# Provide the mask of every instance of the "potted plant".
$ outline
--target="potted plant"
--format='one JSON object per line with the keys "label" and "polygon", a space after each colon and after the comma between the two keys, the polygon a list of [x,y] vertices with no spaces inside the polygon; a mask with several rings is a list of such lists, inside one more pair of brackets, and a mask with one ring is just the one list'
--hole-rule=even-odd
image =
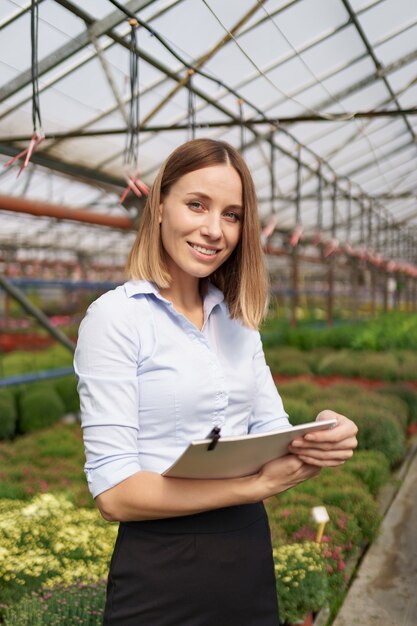
{"label": "potted plant", "polygon": [[325,559],[322,552],[322,546],[314,542],[306,542],[286,545],[273,550],[280,612],[281,617],[287,625],[299,624],[308,625],[312,624],[312,614],[322,608],[327,602],[329,595],[328,578]]}

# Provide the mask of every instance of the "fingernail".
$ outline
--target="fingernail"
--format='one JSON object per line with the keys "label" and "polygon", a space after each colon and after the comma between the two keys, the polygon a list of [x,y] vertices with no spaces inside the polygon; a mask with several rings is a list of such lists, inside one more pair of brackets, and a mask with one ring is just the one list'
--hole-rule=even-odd
{"label": "fingernail", "polygon": [[297,439],[292,441],[291,445],[295,447],[298,447],[302,445],[302,441]]}

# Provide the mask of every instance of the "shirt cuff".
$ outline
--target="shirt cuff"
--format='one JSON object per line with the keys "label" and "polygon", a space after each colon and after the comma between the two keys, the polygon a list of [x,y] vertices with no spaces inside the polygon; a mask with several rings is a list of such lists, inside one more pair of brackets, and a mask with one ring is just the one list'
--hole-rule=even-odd
{"label": "shirt cuff", "polygon": [[89,490],[94,498],[103,492],[111,488],[141,470],[138,459],[133,458],[121,459],[110,462],[93,469],[86,466],[84,470],[86,475]]}

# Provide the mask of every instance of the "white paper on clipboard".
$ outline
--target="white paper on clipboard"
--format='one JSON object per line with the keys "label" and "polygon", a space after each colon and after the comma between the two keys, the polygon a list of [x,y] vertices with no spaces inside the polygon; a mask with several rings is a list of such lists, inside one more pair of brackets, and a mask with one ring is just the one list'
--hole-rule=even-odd
{"label": "white paper on clipboard", "polygon": [[208,450],[210,439],[193,441],[180,456],[162,475],[169,477],[205,479],[216,479],[240,477],[257,473],[264,464],[288,453],[288,446],[292,440],[314,430],[332,429],[336,424],[336,420],[320,420],[271,432],[258,434],[250,434],[240,437],[221,437],[213,450]]}

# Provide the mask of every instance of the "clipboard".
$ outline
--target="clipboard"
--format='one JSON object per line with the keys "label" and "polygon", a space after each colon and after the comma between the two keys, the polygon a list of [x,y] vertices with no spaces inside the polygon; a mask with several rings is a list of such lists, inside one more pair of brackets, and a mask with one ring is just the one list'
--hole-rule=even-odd
{"label": "clipboard", "polygon": [[221,437],[213,449],[208,449],[211,443],[211,439],[206,439],[193,441],[171,466],[163,472],[162,476],[181,478],[206,479],[220,479],[241,477],[256,474],[264,464],[288,453],[288,446],[293,439],[303,436],[309,432],[334,428],[337,423],[336,419],[312,422],[265,433],[244,435],[239,437]]}

